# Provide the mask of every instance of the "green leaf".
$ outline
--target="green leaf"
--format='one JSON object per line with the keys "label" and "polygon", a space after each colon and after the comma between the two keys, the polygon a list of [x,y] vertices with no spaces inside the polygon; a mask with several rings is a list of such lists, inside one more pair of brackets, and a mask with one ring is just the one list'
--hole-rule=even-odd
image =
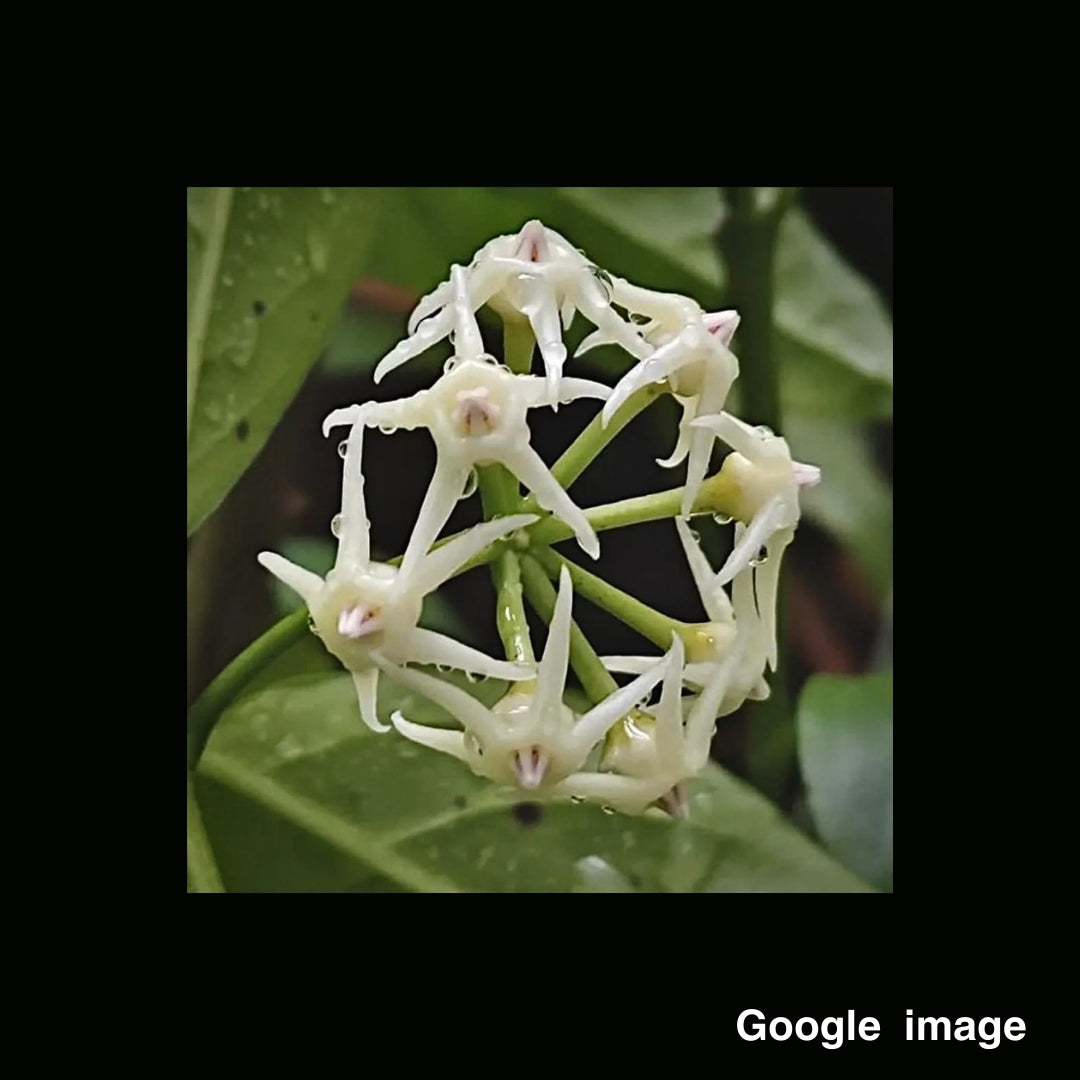
{"label": "green leaf", "polygon": [[861,418],[891,415],[892,404],[893,354],[891,321],[875,290],[836,252],[803,212],[793,208],[781,222],[776,255],[776,346],[782,372],[782,389],[784,412]]}
{"label": "green leaf", "polygon": [[794,458],[820,467],[822,475],[819,484],[802,492],[800,499],[805,515],[828,530],[850,549],[879,595],[884,597],[892,582],[892,548],[893,512],[891,491],[874,462],[865,434],[855,425],[841,420],[792,416],[785,425],[785,434]]}
{"label": "green leaf", "polygon": [[[203,756],[198,775],[198,798],[228,891],[865,891],[867,887],[808,840],[750,787],[714,766],[690,786],[692,821],[679,823],[657,812],[636,819],[566,802],[514,810],[514,798],[475,776],[453,758],[416,746],[394,733],[374,735],[361,724],[349,676],[298,677],[263,689],[233,706],[221,720]],[[434,706],[382,680],[380,714],[399,708],[420,722],[445,722]],[[501,683],[479,682],[470,689],[490,703],[505,690]]]}
{"label": "green leaf", "polygon": [[383,201],[378,188],[194,188],[188,190],[188,535],[211,513],[257,454],[300,386],[337,316],[353,280],[365,269]]}
{"label": "green leaf", "polygon": [[829,848],[853,871],[882,889],[892,890],[893,775],[892,760],[893,734],[892,671],[856,677],[821,675],[810,678],[801,697],[797,719],[800,764],[807,788],[809,806],[817,831]]}

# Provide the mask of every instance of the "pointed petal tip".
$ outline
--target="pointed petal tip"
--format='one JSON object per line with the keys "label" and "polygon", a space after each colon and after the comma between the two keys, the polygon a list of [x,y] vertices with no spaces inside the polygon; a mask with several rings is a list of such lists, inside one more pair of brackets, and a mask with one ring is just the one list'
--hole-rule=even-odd
{"label": "pointed petal tip", "polygon": [[795,482],[799,488],[816,486],[821,481],[821,469],[816,466],[804,463],[792,461],[792,466]]}
{"label": "pointed petal tip", "polygon": [[732,308],[728,310],[711,313],[706,313],[703,317],[704,324],[709,331],[718,337],[722,344],[729,345],[741,319],[740,313]]}

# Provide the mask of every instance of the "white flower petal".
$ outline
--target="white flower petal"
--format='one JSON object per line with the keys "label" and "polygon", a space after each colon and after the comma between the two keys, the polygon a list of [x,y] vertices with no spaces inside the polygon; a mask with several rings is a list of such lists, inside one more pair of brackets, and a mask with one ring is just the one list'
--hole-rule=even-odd
{"label": "white flower petal", "polygon": [[378,721],[376,709],[379,668],[374,667],[360,672],[351,672],[353,682],[357,695],[361,716],[365,724],[373,731],[377,733],[384,733],[390,731],[390,726]]}
{"label": "white flower petal", "polygon": [[614,807],[625,813],[639,814],[661,795],[655,780],[634,778],[608,773],[574,773],[560,782],[553,788],[552,795],[587,799],[593,802]]}
{"label": "white flower petal", "polygon": [[568,570],[563,566],[560,570],[559,589],[543,655],[536,673],[536,687],[534,697],[538,713],[543,716],[561,716],[562,700],[568,665],[573,590]]}
{"label": "white flower petal", "polygon": [[481,741],[486,741],[492,734],[494,721],[489,710],[482,704],[465,691],[445,681],[413,669],[398,666],[384,665],[384,672],[397,683],[413,690],[444,708],[465,727],[466,731],[474,733]]}
{"label": "white flower petal", "polygon": [[449,457],[440,446],[434,472],[419,512],[402,559],[400,570],[403,578],[408,579],[415,573],[451,514],[467,483],[471,465]]}
{"label": "white flower petal", "polygon": [[442,634],[418,627],[409,631],[404,643],[402,660],[446,666],[481,675],[512,681],[520,681],[534,677],[534,669],[528,665],[493,658],[482,652]]}
{"label": "white flower petal", "polygon": [[677,442],[672,454],[668,458],[656,459],[657,464],[664,468],[674,468],[689,454],[691,432],[689,428],[689,422],[693,420],[695,413],[697,400],[696,396],[690,397],[672,395],[678,400],[683,411],[683,415],[679,423]]}
{"label": "white flower petal", "polygon": [[624,375],[612,390],[602,412],[602,422],[606,428],[614,415],[630,396],[640,389],[653,383],[660,382],[671,373],[665,369],[651,367],[647,361],[639,364]]}
{"label": "white flower petal", "polygon": [[539,456],[530,445],[526,444],[507,451],[502,459],[504,464],[528,487],[541,507],[549,511],[572,528],[581,548],[594,559],[599,558],[600,548],[598,537],[582,511],[576,506]]}
{"label": "white flower petal", "polygon": [[454,341],[455,355],[464,358],[472,358],[484,353],[484,344],[469,296],[464,269],[456,263],[451,269],[451,282],[453,293],[452,307],[453,311]]}
{"label": "white flower petal", "polygon": [[410,580],[410,587],[425,595],[435,590],[453,575],[458,568],[494,541],[538,520],[538,514],[521,514],[498,518],[476,525],[465,533],[430,551],[420,562]]}
{"label": "white flower petal", "polygon": [[609,655],[600,657],[602,663],[609,672],[639,674],[650,670],[658,661],[658,657],[640,656]]}
{"label": "white flower petal", "polygon": [[702,318],[705,326],[725,347],[729,346],[735,332],[741,320],[740,314],[733,309],[711,313],[705,313]]}
{"label": "white flower petal", "polygon": [[419,323],[442,308],[451,301],[453,294],[451,282],[447,280],[439,284],[432,292],[421,298],[409,317],[407,324],[407,333],[411,336],[415,331]]}
{"label": "white flower petal", "polygon": [[768,556],[764,564],[758,566],[755,572],[755,586],[766,649],[767,662],[771,670],[776,671],[778,656],[777,631],[777,619],[778,585],[781,561],[786,547],[791,541],[794,535],[792,530],[781,530],[774,535],[768,545]]}
{"label": "white flower petal", "polygon": [[343,471],[341,512],[335,568],[348,572],[358,571],[370,561],[369,523],[366,510],[362,464],[362,447],[364,424],[359,418],[353,425],[350,431]]}
{"label": "white flower petal", "polygon": [[708,759],[714,725],[719,711],[741,658],[743,650],[738,643],[715,668],[711,676],[691,708],[687,718],[685,738],[686,750],[686,763],[692,776],[701,771]]}
{"label": "white flower petal", "polygon": [[447,306],[437,313],[421,322],[413,334],[401,342],[384,357],[375,368],[373,378],[376,384],[387,374],[421,353],[448,335],[454,324],[454,312],[452,306]]}
{"label": "white flower petal", "polygon": [[604,737],[609,729],[624,716],[661,681],[670,664],[670,654],[667,654],[640,676],[611,694],[583,715],[574,726],[572,737],[581,752],[585,753]]}
{"label": "white flower petal", "polygon": [[717,582],[717,576],[694,537],[688,524],[681,518],[676,518],[675,523],[678,534],[703,605],[709,618],[715,622],[730,625],[733,621],[730,603]]}
{"label": "white flower petal", "polygon": [[419,745],[448,754],[468,764],[468,757],[465,747],[465,737],[463,732],[454,730],[437,728],[413,723],[405,719],[400,712],[395,712],[392,716],[393,725],[399,733]]}
{"label": "white flower petal", "polygon": [[757,557],[760,548],[765,545],[787,515],[782,496],[773,496],[756,514],[717,575],[717,583],[721,585],[725,584],[751,565]]}
{"label": "white flower petal", "polygon": [[655,741],[659,761],[669,772],[678,773],[682,769],[685,753],[682,714],[682,687],[684,672],[685,651],[682,640],[677,634],[672,637],[672,645],[666,657],[661,698],[654,712],[656,718]]}
{"label": "white flower petal", "polygon": [[689,516],[705,478],[709,465],[714,437],[709,431],[693,430],[690,439],[690,445],[687,464],[687,474],[681,502],[680,513],[684,518]]}
{"label": "white flower petal", "polygon": [[310,610],[324,587],[324,580],[317,575],[293,563],[276,553],[270,552],[261,552],[257,557],[259,563],[290,588],[300,595]]}

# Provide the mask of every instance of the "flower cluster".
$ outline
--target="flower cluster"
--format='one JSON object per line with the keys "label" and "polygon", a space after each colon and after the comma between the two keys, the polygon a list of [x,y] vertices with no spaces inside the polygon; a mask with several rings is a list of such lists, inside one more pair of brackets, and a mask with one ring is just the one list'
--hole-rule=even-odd
{"label": "flower cluster", "polygon": [[[817,469],[793,461],[785,441],[765,428],[750,427],[724,409],[740,367],[729,347],[739,321],[735,311],[705,312],[690,298],[647,290],[601,270],[559,234],[533,220],[515,234],[494,238],[420,301],[408,322],[408,335],[377,365],[376,381],[448,336],[455,353],[434,385],[405,399],[349,405],[327,416],[323,433],[347,425],[337,559],[325,580],[271,552],[259,554],[260,563],[304,598],[316,633],[353,676],[362,720],[379,733],[391,730],[376,716],[376,688],[380,673],[441,705],[461,726],[461,731],[423,726],[396,712],[392,725],[405,738],[460,759],[478,775],[533,798],[566,796],[594,800],[631,814],[656,805],[678,815],[686,812],[684,783],[705,768],[716,718],[769,693],[764,671],[777,667],[776,602],[780,561],[799,521],[799,489],[820,479]],[[496,583],[503,598],[505,559],[526,559],[533,543],[531,527],[547,515],[560,521],[590,558],[599,558],[600,542],[593,524],[529,443],[528,411],[586,398],[602,400],[601,428],[639,391],[655,383],[676,396],[684,411],[676,446],[664,466],[688,465],[676,527],[709,621],[695,628],[672,622],[671,642],[663,656],[594,657],[603,693],[591,682],[592,707],[578,715],[563,702],[573,632],[571,573],[561,564],[543,657],[535,663],[523,614],[500,601],[500,616],[513,624],[519,643],[503,661],[417,626],[424,597],[466,566],[497,557]],[[388,434],[400,429],[427,428],[436,446],[437,464],[399,566],[371,561],[362,464],[363,439],[369,426]],[[728,496],[724,511],[735,523],[735,547],[718,573],[709,565],[686,521],[702,496],[715,439],[730,448],[719,475]],[[441,542],[437,539],[475,472],[499,465],[513,477],[513,493],[492,519]],[[616,344],[635,361],[615,387],[563,374],[568,355],[562,336],[579,312],[593,326],[574,356],[602,344]],[[502,317],[508,336],[526,334],[528,351],[511,369],[486,352],[475,313],[486,304]],[[506,695],[489,709],[463,689],[409,665],[435,664],[510,681]],[[529,374],[527,361],[536,346],[545,374]],[[619,688],[604,669],[637,677]],[[659,684],[659,702],[647,704]],[[531,492],[523,501],[517,481]]]}

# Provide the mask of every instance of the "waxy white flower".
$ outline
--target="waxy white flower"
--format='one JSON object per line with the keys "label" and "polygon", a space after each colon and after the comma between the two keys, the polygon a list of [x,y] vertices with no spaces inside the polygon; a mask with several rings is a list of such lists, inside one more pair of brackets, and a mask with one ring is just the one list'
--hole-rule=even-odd
{"label": "waxy white flower", "polygon": [[681,696],[684,677],[684,651],[681,639],[675,635],[671,648],[661,661],[664,682],[659,704],[639,709],[611,729],[606,739],[599,772],[573,774],[558,785],[552,794],[591,799],[630,814],[639,814],[658,802],[674,816],[687,817],[688,810],[683,782],[700,774],[707,763],[717,712],[729,693],[731,676],[738,669],[742,648],[733,648],[712,674],[701,694],[687,705]]}
{"label": "waxy white flower", "polygon": [[[732,599],[728,596],[685,520],[675,518],[675,524],[704,608],[711,622],[696,626],[691,644],[686,649],[687,661],[683,668],[682,681],[689,688],[703,692],[736,650],[740,657],[733,667],[725,668],[725,692],[717,706],[717,715],[722,717],[736,710],[747,700],[765,700],[771,693],[764,677],[769,631],[759,614],[753,588],[753,568],[746,569],[732,584]],[[601,659],[609,671],[635,673],[648,669],[658,658],[646,656],[606,656]]]}
{"label": "waxy white flower", "polygon": [[[676,447],[668,459],[657,459],[662,467],[674,467],[687,457],[687,476],[681,507],[682,516],[688,516],[706,475],[713,441],[707,431],[692,428],[695,418],[720,412],[739,373],[738,361],[728,347],[740,319],[736,311],[705,313],[696,302],[686,297],[647,290],[617,278],[613,288],[614,302],[651,320],[638,328],[652,349],[648,357],[629,371],[614,388],[605,405],[602,415],[605,426],[630,395],[650,384],[667,380],[683,411]],[[575,355],[580,355],[596,345],[611,343],[610,337],[599,331],[584,339]]]}
{"label": "waxy white flower", "polygon": [[[539,376],[516,375],[485,354],[475,318],[465,299],[463,271],[456,266],[452,275],[457,294],[453,303],[456,313],[456,356],[448,362],[443,376],[429,390],[422,390],[408,398],[335,410],[324,422],[324,432],[341,423],[375,425],[384,430],[428,428],[437,446],[437,464],[401,566],[408,570],[426,551],[448,519],[475,466],[501,462],[530,489],[538,504],[572,527],[581,547],[593,558],[599,557],[599,540],[590,524],[531,445],[527,419],[528,409],[553,404],[546,381]],[[593,381],[569,378],[560,380],[558,400],[567,402],[582,398],[606,399],[611,388]]]}
{"label": "waxy white flower", "polygon": [[456,324],[452,306],[455,297],[454,270],[463,274],[469,308],[474,312],[487,302],[506,320],[529,320],[545,366],[549,394],[556,403],[560,398],[559,383],[567,352],[561,337],[577,310],[635,356],[642,359],[651,352],[633,326],[622,320],[611,307],[610,278],[560,235],[534,219],[517,233],[494,238],[478,251],[468,268],[453,267],[451,278],[421,299],[408,321],[409,337],[397,345],[376,367],[374,378],[377,383],[388,373],[446,337]]}
{"label": "waxy white flower", "polygon": [[818,467],[793,461],[786,441],[766,427],[752,427],[728,413],[695,419],[692,426],[714,433],[735,451],[725,461],[724,468],[730,472],[738,488],[737,522],[733,550],[716,577],[719,586],[731,581],[752,567],[754,572],[754,589],[768,647],[767,657],[770,668],[775,671],[777,662],[776,611],[780,565],[784,550],[792,540],[800,518],[799,490],[803,487],[818,484],[821,475]]}
{"label": "waxy white flower", "polygon": [[334,566],[324,579],[273,552],[260,552],[257,561],[303,598],[325,647],[351,672],[362,718],[372,730],[382,732],[391,730],[376,717],[376,697],[379,668],[388,664],[423,663],[446,665],[479,674],[511,679],[529,678],[533,670],[528,666],[497,660],[446,636],[417,626],[425,595],[435,590],[488,544],[536,520],[536,515],[516,515],[480,524],[428,554],[426,549],[406,568],[371,561],[369,535],[361,471],[363,426],[354,425],[348,440],[344,471],[338,550]]}
{"label": "waxy white flower", "polygon": [[391,672],[395,679],[442,706],[463,725],[464,731],[440,729],[412,723],[396,712],[392,718],[396,730],[416,743],[451,755],[466,763],[474,773],[503,786],[543,792],[583,766],[590,752],[612,727],[662,679],[664,670],[662,662],[578,717],[563,702],[570,643],[572,588],[568,571],[562,568],[558,596],[542,660],[537,669],[535,684],[520,684],[490,710],[462,689],[418,671],[405,669]]}

